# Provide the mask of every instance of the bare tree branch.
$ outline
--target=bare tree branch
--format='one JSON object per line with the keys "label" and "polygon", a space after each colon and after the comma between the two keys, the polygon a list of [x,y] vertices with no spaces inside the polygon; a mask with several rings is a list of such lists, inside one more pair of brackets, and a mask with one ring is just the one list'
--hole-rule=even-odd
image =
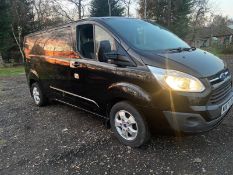
{"label": "bare tree branch", "polygon": [[[13,36],[18,47],[20,52],[23,59],[23,63],[25,59],[24,56],[23,49],[22,49],[20,44],[21,32],[18,32],[18,36],[19,40],[18,40],[14,31],[14,29],[13,25],[11,25],[12,31]],[[18,30],[20,27],[21,26],[18,26]]]}
{"label": "bare tree branch", "polygon": [[122,3],[126,5],[127,9],[127,15],[129,18],[130,14],[130,7],[132,3],[132,0],[120,0]]}
{"label": "bare tree branch", "polygon": [[75,21],[74,18],[69,15],[67,11],[69,10],[64,10],[64,9],[61,5],[61,3],[56,0],[53,0],[52,3],[54,4],[53,9],[55,12],[62,16],[66,18],[70,21]]}

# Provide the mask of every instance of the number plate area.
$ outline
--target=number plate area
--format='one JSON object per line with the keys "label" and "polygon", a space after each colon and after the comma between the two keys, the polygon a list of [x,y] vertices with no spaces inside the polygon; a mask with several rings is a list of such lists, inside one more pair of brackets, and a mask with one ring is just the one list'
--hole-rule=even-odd
{"label": "number plate area", "polygon": [[226,102],[222,107],[221,111],[221,115],[222,115],[229,110],[233,103],[233,97],[231,97],[231,99]]}

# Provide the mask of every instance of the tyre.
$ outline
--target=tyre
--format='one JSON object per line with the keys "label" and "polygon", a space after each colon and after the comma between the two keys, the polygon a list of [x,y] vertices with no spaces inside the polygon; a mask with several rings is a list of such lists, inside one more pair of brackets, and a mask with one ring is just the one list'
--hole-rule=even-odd
{"label": "tyre", "polygon": [[132,106],[129,102],[124,101],[122,102],[116,103],[112,108],[110,112],[110,121],[111,127],[114,133],[119,140],[124,144],[128,146],[135,147],[139,147],[143,145],[148,141],[150,137],[150,133],[146,122],[142,116],[136,108]]}
{"label": "tyre", "polygon": [[40,87],[39,83],[36,82],[31,85],[31,89],[29,90],[31,90],[31,94],[36,105],[39,106],[45,106],[48,102],[48,100],[43,92],[41,87]]}

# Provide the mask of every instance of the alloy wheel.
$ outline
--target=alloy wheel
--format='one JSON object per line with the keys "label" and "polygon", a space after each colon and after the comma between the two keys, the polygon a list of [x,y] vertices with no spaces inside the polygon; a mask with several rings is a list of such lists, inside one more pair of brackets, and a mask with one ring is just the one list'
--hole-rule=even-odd
{"label": "alloy wheel", "polygon": [[138,132],[138,126],[136,121],[133,115],[129,113],[130,112],[123,110],[121,110],[117,112],[115,116],[115,127],[119,135],[125,139],[126,140],[130,141],[134,140],[137,136]]}
{"label": "alloy wheel", "polygon": [[37,87],[33,87],[33,91],[32,92],[35,103],[38,104],[40,103],[40,95],[39,91]]}

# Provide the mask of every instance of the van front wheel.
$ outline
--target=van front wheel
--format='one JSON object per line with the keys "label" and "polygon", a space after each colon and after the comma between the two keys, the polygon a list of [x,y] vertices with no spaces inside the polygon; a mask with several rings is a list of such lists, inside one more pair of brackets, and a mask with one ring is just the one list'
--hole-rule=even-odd
{"label": "van front wheel", "polygon": [[149,139],[150,138],[150,134],[146,122],[136,108],[135,108],[130,104],[127,102],[123,101],[118,103],[113,106],[110,112],[110,119],[111,127],[114,133],[119,140],[124,144],[128,146],[135,147],[139,147],[146,143]]}
{"label": "van front wheel", "polygon": [[46,105],[48,101],[45,95],[44,95],[42,90],[40,86],[37,82],[36,82],[32,84],[31,87],[31,94],[36,105],[39,106],[44,106]]}

